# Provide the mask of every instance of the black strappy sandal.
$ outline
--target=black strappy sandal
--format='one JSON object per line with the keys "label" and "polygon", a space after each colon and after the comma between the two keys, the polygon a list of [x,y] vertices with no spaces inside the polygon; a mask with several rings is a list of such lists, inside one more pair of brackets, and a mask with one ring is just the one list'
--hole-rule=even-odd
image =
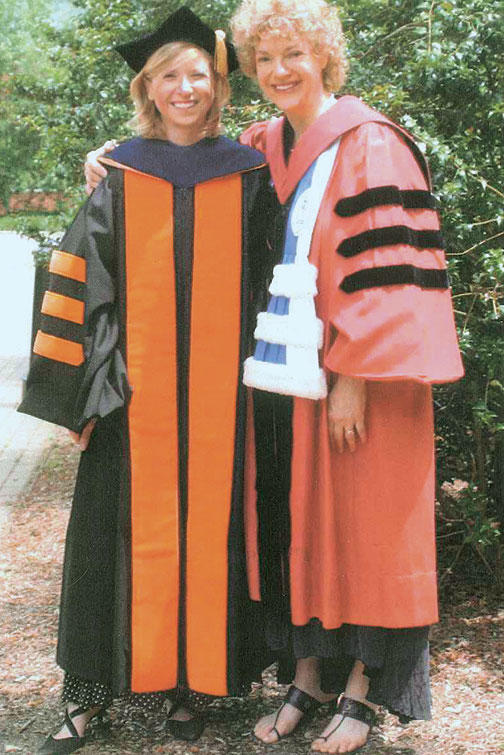
{"label": "black strappy sandal", "polygon": [[194,712],[187,704],[185,700],[179,700],[174,702],[169,711],[168,716],[173,715],[176,711],[182,707],[192,713],[192,718],[185,720],[181,720],[168,718],[166,722],[166,728],[174,738],[186,741],[193,741],[199,739],[205,727],[205,720],[203,716]]}
{"label": "black strappy sandal", "polygon": [[376,720],[376,713],[367,705],[361,702],[348,697],[342,696],[339,701],[334,714],[341,714],[341,719],[335,727],[326,735],[321,735],[316,738],[326,741],[338,730],[346,718],[351,718],[361,722],[369,726],[369,730],[367,735],[366,742],[358,747],[346,752],[345,755],[351,755],[360,751],[367,744],[372,729]]}
{"label": "black strappy sandal", "polygon": [[[255,735],[256,739],[264,744],[273,745],[293,734],[301,725],[309,722],[318,708],[323,704],[315,698],[293,685],[291,685],[283,702],[278,710],[271,730],[276,734],[277,738],[276,742],[266,742]],[[281,735],[277,728],[278,719],[283,709],[287,703],[291,705],[304,714],[293,729],[288,733]]]}
{"label": "black strappy sandal", "polygon": [[[89,711],[89,707],[78,707],[70,712],[66,709],[65,714],[64,723],[59,727],[58,732],[65,724],[72,736],[59,739],[55,739],[52,735],[48,736],[41,748],[37,751],[38,755],[63,755],[74,752],[84,746],[87,739],[87,735],[80,736],[73,722],[73,719]],[[86,725],[86,729],[92,719],[97,717],[101,722],[105,712],[105,708],[100,708],[96,713],[92,715]]]}

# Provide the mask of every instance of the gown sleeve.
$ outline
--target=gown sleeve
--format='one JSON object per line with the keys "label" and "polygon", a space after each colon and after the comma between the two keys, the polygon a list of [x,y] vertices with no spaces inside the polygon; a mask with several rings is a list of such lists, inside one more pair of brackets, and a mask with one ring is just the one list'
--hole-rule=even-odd
{"label": "gown sleeve", "polygon": [[125,363],[119,347],[119,330],[117,282],[117,252],[115,242],[114,184],[123,178],[118,171],[111,171],[80,210],[57,250],[53,251],[49,266],[49,286],[42,301],[40,327],[35,339],[31,364],[24,398],[18,410],[80,433],[91,418],[103,417],[127,403],[130,395]]}
{"label": "gown sleeve", "polygon": [[393,128],[385,124],[368,123],[349,132],[340,146],[341,171],[332,196],[329,270],[331,274],[329,316],[332,334],[325,356],[325,365],[330,371],[369,379],[392,380],[410,379],[425,383],[440,383],[456,380],[464,374],[457,341],[449,283],[435,202],[431,194],[427,173],[404,138]]}

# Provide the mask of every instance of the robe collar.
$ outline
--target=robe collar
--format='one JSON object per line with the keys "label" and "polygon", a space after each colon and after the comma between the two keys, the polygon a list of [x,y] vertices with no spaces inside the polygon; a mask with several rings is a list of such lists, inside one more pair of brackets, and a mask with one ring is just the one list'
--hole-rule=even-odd
{"label": "robe collar", "polygon": [[311,125],[302,135],[292,150],[287,164],[285,160],[283,146],[283,137],[285,117],[273,118],[267,125],[266,155],[276,192],[281,203],[286,202],[313,161],[335,141],[347,132],[367,122],[379,122],[388,124],[399,131],[411,142],[411,138],[406,132],[380,113],[362,102],[356,97],[347,95],[340,98]]}
{"label": "robe collar", "polygon": [[146,139],[138,137],[120,145],[100,159],[103,163],[123,169],[128,169],[163,179],[178,187],[187,188],[212,179],[256,168],[264,164],[264,155],[253,148],[239,144],[225,137],[206,138],[190,146],[180,146],[166,140],[154,139]]}

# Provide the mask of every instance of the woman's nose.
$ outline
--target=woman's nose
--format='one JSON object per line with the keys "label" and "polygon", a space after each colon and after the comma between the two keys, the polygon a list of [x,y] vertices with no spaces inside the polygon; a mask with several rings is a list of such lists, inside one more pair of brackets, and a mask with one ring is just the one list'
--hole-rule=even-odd
{"label": "woman's nose", "polygon": [[179,84],[179,89],[183,92],[190,92],[192,89],[192,84],[189,78],[187,77],[182,77]]}
{"label": "woman's nose", "polygon": [[287,71],[287,65],[286,67],[284,60],[281,58],[279,58],[275,60],[274,65],[274,70],[275,74],[280,75],[285,74]]}

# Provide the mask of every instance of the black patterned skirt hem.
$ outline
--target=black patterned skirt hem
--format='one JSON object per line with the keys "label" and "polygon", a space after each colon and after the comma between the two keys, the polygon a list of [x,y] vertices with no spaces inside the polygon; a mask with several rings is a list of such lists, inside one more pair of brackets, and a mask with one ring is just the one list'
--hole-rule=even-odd
{"label": "black patterned skirt hem", "polygon": [[[100,682],[85,679],[65,672],[62,694],[63,703],[73,702],[86,708],[97,707],[108,707],[115,698],[112,688]],[[128,699],[133,705],[146,711],[155,712],[160,710],[169,696],[168,690],[148,693],[130,693],[120,697]]]}

